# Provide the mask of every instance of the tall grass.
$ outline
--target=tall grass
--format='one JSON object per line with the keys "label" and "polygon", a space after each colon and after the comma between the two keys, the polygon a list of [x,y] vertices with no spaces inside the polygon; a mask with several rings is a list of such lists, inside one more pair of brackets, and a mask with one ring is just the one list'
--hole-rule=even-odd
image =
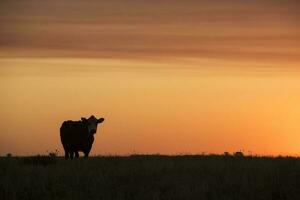
{"label": "tall grass", "polygon": [[[220,200],[225,199],[254,200],[291,199],[295,200],[300,199],[300,159],[287,157],[283,158],[222,156],[161,156],[157,155],[149,156],[141,156],[137,155],[125,157],[92,157],[88,159],[66,160],[62,158],[23,158],[0,158],[0,199],[32,199],[126,199],[130,200],[139,199],[197,199]],[[44,161],[36,161],[40,159]]]}

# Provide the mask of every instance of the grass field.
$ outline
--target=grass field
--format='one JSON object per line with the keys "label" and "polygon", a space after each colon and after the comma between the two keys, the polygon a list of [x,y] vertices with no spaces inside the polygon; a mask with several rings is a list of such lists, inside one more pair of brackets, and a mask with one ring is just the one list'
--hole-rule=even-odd
{"label": "grass field", "polygon": [[37,199],[126,199],[130,200],[139,199],[145,200],[150,199],[197,199],[220,200],[224,199],[233,200],[237,199],[262,200],[288,199],[295,200],[300,199],[300,159],[288,157],[269,158],[265,157],[253,157],[219,156],[215,155],[207,156],[161,156],[157,155],[149,156],[136,155],[125,157],[110,156],[106,157],[92,157],[87,159],[67,160],[62,158],[43,156],[38,157],[0,158],[0,199],[28,199],[32,200]]}

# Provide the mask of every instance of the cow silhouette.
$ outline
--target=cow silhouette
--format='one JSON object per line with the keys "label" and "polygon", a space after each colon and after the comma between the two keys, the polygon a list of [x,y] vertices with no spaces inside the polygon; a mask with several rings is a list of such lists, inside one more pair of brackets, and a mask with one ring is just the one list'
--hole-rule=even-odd
{"label": "cow silhouette", "polygon": [[73,121],[69,120],[62,123],[60,130],[60,134],[61,140],[65,153],[65,157],[66,159],[70,158],[73,159],[75,153],[75,157],[78,158],[79,156],[79,151],[83,152],[85,157],[88,157],[90,151],[92,147],[92,145],[94,141],[94,134],[96,133],[98,124],[103,122],[105,118],[100,118],[98,119],[94,116],[93,115],[87,119],[82,117],[80,121]]}

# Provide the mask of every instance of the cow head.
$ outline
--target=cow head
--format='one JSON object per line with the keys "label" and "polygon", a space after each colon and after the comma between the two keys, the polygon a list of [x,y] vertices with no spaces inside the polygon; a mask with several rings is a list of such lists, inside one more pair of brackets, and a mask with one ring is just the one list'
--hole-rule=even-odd
{"label": "cow head", "polygon": [[98,119],[94,116],[93,115],[91,116],[87,119],[85,118],[81,118],[82,121],[87,123],[88,124],[88,128],[89,134],[93,135],[94,134],[95,134],[97,130],[97,126],[98,124],[103,122],[104,120],[104,118],[100,118]]}

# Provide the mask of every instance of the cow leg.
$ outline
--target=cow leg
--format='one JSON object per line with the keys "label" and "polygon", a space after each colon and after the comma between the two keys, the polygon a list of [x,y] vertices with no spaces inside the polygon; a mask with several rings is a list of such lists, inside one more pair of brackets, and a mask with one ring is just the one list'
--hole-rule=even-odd
{"label": "cow leg", "polygon": [[79,158],[79,154],[78,151],[75,151],[75,158]]}
{"label": "cow leg", "polygon": [[87,158],[88,158],[89,154],[89,152],[84,152],[84,157]]}
{"label": "cow leg", "polygon": [[65,151],[65,159],[67,160],[69,157],[69,152]]}
{"label": "cow leg", "polygon": [[74,152],[70,152],[70,157],[72,160],[74,156]]}

